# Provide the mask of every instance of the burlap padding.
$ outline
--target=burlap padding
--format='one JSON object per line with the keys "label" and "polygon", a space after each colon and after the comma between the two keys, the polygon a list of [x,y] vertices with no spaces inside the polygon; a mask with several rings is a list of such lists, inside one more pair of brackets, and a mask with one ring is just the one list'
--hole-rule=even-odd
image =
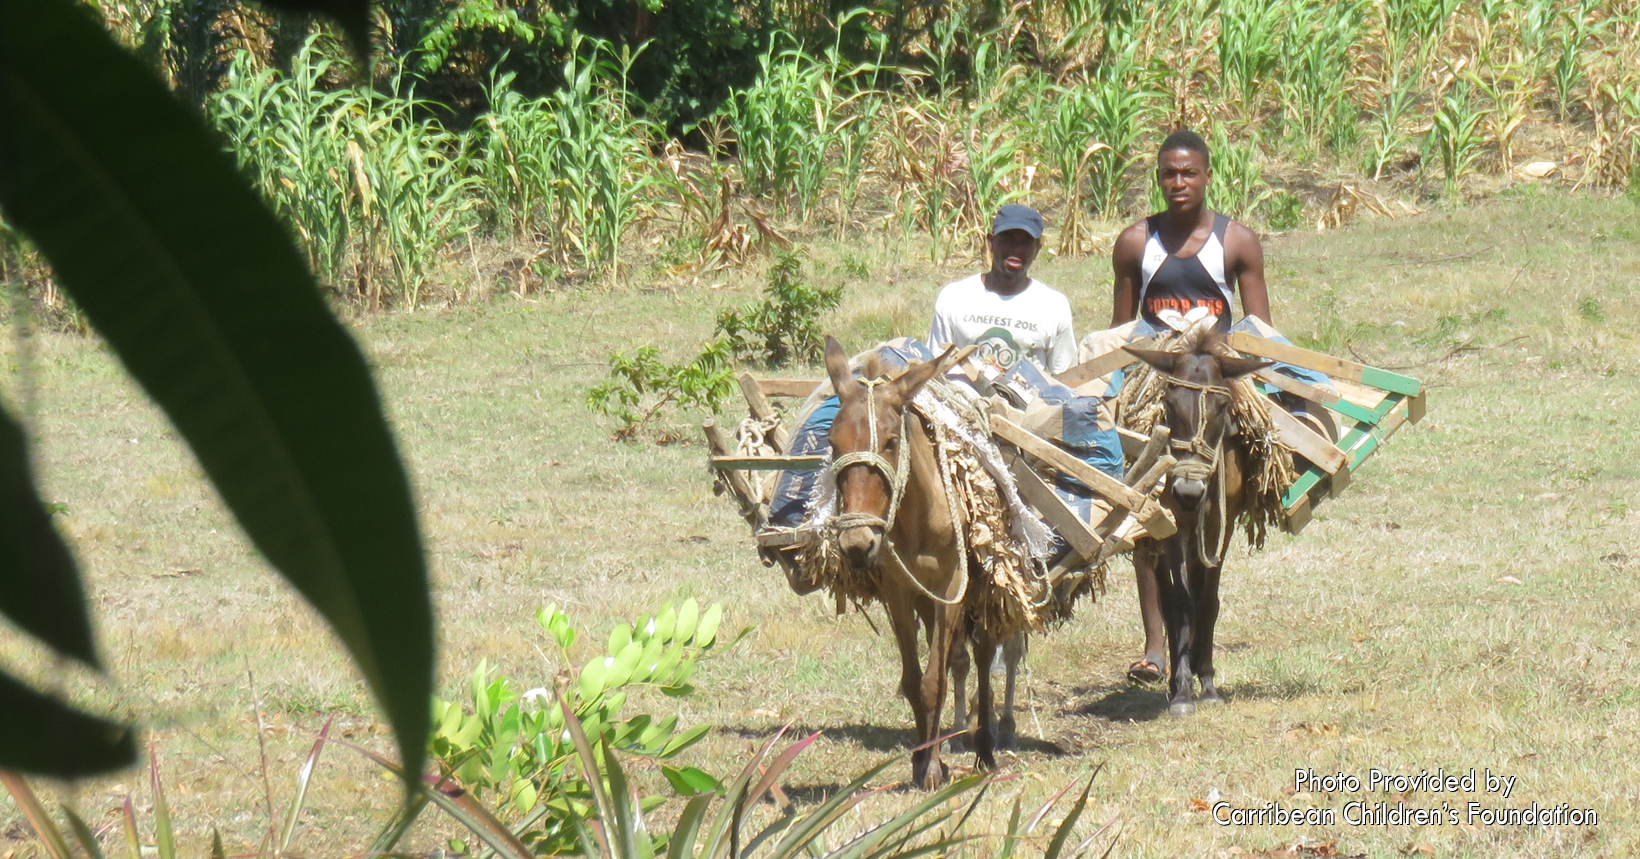
{"label": "burlap padding", "polygon": [[[1282,497],[1297,477],[1292,464],[1292,450],[1282,443],[1270,419],[1270,401],[1257,390],[1252,378],[1244,376],[1230,382],[1232,415],[1236,421],[1238,433],[1225,441],[1246,454],[1249,466],[1244,485],[1245,504],[1239,520],[1252,548],[1263,548],[1270,525],[1279,527],[1283,514]],[[1164,414],[1163,396],[1167,387],[1163,375],[1142,362],[1135,366],[1117,398],[1115,411],[1118,425],[1147,436]],[[1156,349],[1163,351],[1183,351],[1196,348],[1189,336],[1175,333],[1157,341]],[[1238,355],[1220,340],[1216,345],[1227,357]]]}

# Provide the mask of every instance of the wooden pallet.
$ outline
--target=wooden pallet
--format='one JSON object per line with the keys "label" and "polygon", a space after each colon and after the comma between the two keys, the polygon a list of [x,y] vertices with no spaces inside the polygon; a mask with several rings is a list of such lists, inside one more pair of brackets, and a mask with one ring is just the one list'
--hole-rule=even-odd
{"label": "wooden pallet", "polygon": [[[1021,496],[1067,543],[1071,552],[1049,572],[1052,579],[1131,550],[1136,536],[1168,537],[1177,530],[1171,514],[1151,496],[1175,460],[1167,452],[1166,433],[1150,438],[1126,432],[1122,440],[1135,459],[1122,480],[1106,475],[1023,426],[1023,415],[1004,404],[992,403],[992,433],[1007,458]],[[805,398],[828,381],[820,379],[759,379],[746,372],[738,379],[750,415],[775,427],[763,436],[774,454],[754,456],[737,455],[734,439],[710,417],[703,424],[718,494],[728,494],[735,500],[743,517],[753,526],[765,563],[780,563],[792,573],[791,557],[782,550],[800,545],[805,535],[769,528],[769,503],[775,479],[751,480],[752,472],[822,468],[824,457],[786,455],[791,436],[770,398]],[[1054,492],[1043,475],[1063,474],[1094,490],[1106,503],[1097,506],[1108,511],[1099,522],[1087,523]]]}

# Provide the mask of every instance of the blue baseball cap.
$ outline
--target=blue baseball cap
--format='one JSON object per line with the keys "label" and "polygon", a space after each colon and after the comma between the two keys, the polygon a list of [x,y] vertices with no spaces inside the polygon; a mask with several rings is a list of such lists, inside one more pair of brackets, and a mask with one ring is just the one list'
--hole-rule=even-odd
{"label": "blue baseball cap", "polygon": [[1002,206],[998,211],[993,221],[991,234],[996,235],[1011,229],[1022,229],[1034,238],[1040,239],[1044,229],[1044,221],[1042,215],[1033,208],[1022,204],[1010,203]]}

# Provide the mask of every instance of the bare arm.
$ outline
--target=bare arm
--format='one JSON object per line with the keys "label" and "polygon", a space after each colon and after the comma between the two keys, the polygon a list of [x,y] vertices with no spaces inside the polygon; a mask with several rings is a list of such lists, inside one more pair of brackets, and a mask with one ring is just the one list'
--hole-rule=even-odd
{"label": "bare arm", "polygon": [[1141,221],[1126,229],[1117,239],[1112,256],[1114,280],[1114,289],[1111,328],[1136,319],[1140,295],[1141,265],[1145,241],[1145,223]]}
{"label": "bare arm", "polygon": [[1227,250],[1241,296],[1242,309],[1245,315],[1255,316],[1273,326],[1270,310],[1261,244],[1257,235],[1244,225],[1233,222],[1227,231]]}

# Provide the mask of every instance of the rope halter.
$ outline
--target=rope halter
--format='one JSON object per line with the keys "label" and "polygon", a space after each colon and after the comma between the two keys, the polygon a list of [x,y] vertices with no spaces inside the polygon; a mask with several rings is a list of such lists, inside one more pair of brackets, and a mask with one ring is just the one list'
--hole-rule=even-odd
{"label": "rope halter", "polygon": [[[1219,469],[1224,440],[1224,432],[1210,445],[1200,436],[1205,424],[1205,403],[1207,394],[1219,394],[1229,400],[1234,396],[1228,386],[1193,382],[1164,372],[1161,377],[1170,385],[1196,391],[1196,430],[1189,439],[1172,438],[1169,445],[1173,450],[1194,455],[1193,459],[1179,458],[1168,473],[1173,480],[1195,480],[1216,483],[1216,504],[1200,504],[1196,510],[1196,527],[1194,537],[1197,558],[1206,566],[1221,567],[1232,535],[1229,530],[1225,480]],[[1206,528],[1209,506],[1217,509],[1216,547],[1211,557],[1208,552]]]}
{"label": "rope halter", "polygon": [[898,453],[898,463],[891,463],[880,452],[876,388],[889,380],[882,378],[860,381],[866,388],[867,418],[869,429],[869,448],[847,453],[835,459],[828,468],[834,483],[838,481],[843,470],[855,465],[863,465],[879,472],[891,487],[889,505],[886,516],[881,517],[865,512],[846,512],[835,515],[831,520],[839,530],[863,526],[881,529],[885,533],[891,529],[904,495],[908,476],[907,457],[909,446],[906,439],[909,428],[909,407],[902,411],[901,443]]}

